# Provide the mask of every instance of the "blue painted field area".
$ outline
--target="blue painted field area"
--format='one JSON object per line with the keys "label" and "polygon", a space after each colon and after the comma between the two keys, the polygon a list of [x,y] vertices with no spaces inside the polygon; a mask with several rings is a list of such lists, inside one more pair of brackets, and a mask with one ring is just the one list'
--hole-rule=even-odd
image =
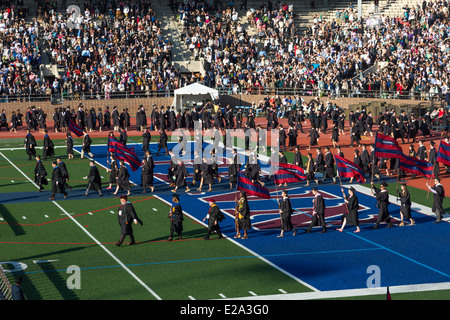
{"label": "blue painted field area", "polygon": [[[393,202],[389,207],[394,224],[394,228],[386,228],[386,224],[381,224],[378,230],[372,229],[378,212],[375,199],[369,194],[358,192],[360,207],[360,233],[354,233],[355,227],[348,225],[342,233],[336,230],[341,224],[341,218],[345,207],[340,186],[327,183],[318,186],[327,207],[326,213],[327,233],[319,233],[320,228],[315,228],[309,235],[302,229],[308,227],[311,220],[312,202],[311,186],[306,188],[304,183],[289,184],[288,190],[295,210],[292,220],[299,233],[294,237],[288,231],[283,238],[278,238],[280,222],[276,198],[281,194],[272,181],[264,180],[266,186],[271,192],[272,199],[264,200],[254,197],[249,197],[253,228],[249,233],[249,238],[245,240],[233,238],[235,231],[233,214],[235,206],[235,190],[229,190],[226,165],[221,165],[220,171],[223,178],[220,184],[216,182],[212,187],[213,191],[205,193],[207,186],[203,186],[203,192],[198,192],[194,186],[188,194],[183,189],[178,192],[184,212],[198,221],[203,219],[208,211],[208,198],[215,198],[219,207],[228,215],[221,225],[223,233],[238,244],[246,248],[252,253],[265,259],[294,278],[300,280],[321,291],[366,288],[373,269],[379,270],[381,286],[390,286],[446,282],[450,282],[449,223],[433,224],[434,217],[418,212],[413,212],[414,226],[399,227],[399,206]],[[167,181],[167,172],[170,160],[168,156],[154,155],[155,167],[155,196],[168,203],[172,200],[172,193]],[[98,163],[106,167],[106,146],[94,146],[92,150]],[[139,185],[141,172],[128,169],[131,175],[130,180]],[[140,144],[134,144],[138,157],[143,157]],[[134,186],[132,191],[140,192],[140,186]],[[187,162],[188,171],[192,174],[192,166]],[[156,145],[152,145],[152,154],[156,152]]]}

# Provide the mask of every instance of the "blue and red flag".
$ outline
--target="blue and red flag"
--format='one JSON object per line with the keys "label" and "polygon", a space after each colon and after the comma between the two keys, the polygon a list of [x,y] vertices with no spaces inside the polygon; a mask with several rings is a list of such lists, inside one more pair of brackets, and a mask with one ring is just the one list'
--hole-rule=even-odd
{"label": "blue and red flag", "polygon": [[73,132],[77,137],[79,137],[83,136],[83,129],[79,126],[71,119],[70,118],[68,125],[68,127],[69,131]]}
{"label": "blue and red flag", "polygon": [[405,155],[404,159],[399,159],[399,169],[400,169],[406,172],[415,173],[413,174],[424,176],[428,178],[433,178],[434,176],[433,167],[434,169],[433,163],[429,162]]}
{"label": "blue and red flag", "polygon": [[403,152],[401,148],[395,139],[391,137],[377,132],[375,140],[375,144],[374,148],[375,152],[375,156],[379,157],[388,158],[403,158],[404,156]]}
{"label": "blue and red flag", "polygon": [[340,177],[349,178],[353,177],[356,178],[359,183],[364,183],[367,181],[366,180],[364,176],[364,171],[359,166],[352,162],[344,158],[337,155],[335,155],[336,165],[338,173]]}
{"label": "blue and red flag", "polygon": [[278,171],[274,174],[275,183],[278,184],[294,182],[298,182],[306,180],[306,176],[304,172],[303,168],[300,167],[292,164],[279,163],[278,165],[279,167]]}
{"label": "blue and red flag", "polygon": [[248,195],[252,195],[263,198],[267,199],[271,199],[270,193],[268,189],[258,184],[253,183],[249,178],[247,178],[243,172],[239,170],[238,172],[237,189],[237,190],[242,191],[240,190],[245,191]]}
{"label": "blue and red flag", "polygon": [[116,157],[118,160],[122,160],[126,163],[129,164],[132,170],[135,171],[142,165],[141,160],[137,156],[134,150],[135,149],[128,148],[124,146],[119,142],[120,143],[115,145],[115,151]]}
{"label": "blue and red flag", "polygon": [[115,147],[118,145],[123,148],[126,148],[126,146],[114,137],[109,136],[108,139],[108,152],[113,153],[115,152]]}
{"label": "blue and red flag", "polygon": [[450,166],[450,144],[447,143],[443,141],[441,141],[438,151],[436,160],[446,166]]}

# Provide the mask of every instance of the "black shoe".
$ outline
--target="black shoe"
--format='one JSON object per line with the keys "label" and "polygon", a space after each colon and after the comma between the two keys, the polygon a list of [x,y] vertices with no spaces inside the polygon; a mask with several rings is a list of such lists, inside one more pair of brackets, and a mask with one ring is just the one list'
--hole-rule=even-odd
{"label": "black shoe", "polygon": [[438,224],[436,223],[441,223],[441,221],[439,218],[438,220],[436,220],[432,223]]}
{"label": "black shoe", "polygon": [[323,230],[319,233],[326,233],[328,231],[325,229],[321,229]]}
{"label": "black shoe", "polygon": [[204,237],[204,240],[210,240],[210,238],[206,237]]}

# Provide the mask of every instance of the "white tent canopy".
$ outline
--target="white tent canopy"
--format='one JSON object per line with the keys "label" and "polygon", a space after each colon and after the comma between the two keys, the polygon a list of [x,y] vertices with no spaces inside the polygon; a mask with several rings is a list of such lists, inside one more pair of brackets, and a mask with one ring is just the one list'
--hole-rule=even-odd
{"label": "white tent canopy", "polygon": [[218,90],[205,86],[199,83],[193,83],[193,84],[174,90],[174,95],[173,106],[175,106],[177,112],[183,111],[187,107],[191,107],[195,104],[196,105],[201,105],[202,101],[210,100],[211,101],[219,98]]}

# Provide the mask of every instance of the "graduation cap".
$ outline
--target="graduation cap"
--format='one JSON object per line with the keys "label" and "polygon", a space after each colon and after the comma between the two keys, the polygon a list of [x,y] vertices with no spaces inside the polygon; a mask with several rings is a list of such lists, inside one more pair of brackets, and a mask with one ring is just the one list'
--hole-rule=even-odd
{"label": "graduation cap", "polygon": [[123,200],[127,201],[127,195],[122,195],[121,194],[120,199],[125,199]]}
{"label": "graduation cap", "polygon": [[348,189],[354,193],[357,191],[352,187],[351,187]]}
{"label": "graduation cap", "polygon": [[384,181],[380,183],[380,187],[381,186],[387,187],[389,185]]}
{"label": "graduation cap", "polygon": [[210,199],[209,197],[208,202],[212,202],[214,203],[217,201],[215,199],[211,198]]}
{"label": "graduation cap", "polygon": [[173,193],[173,198],[177,198],[175,199],[179,200],[180,195],[175,193],[174,195]]}

